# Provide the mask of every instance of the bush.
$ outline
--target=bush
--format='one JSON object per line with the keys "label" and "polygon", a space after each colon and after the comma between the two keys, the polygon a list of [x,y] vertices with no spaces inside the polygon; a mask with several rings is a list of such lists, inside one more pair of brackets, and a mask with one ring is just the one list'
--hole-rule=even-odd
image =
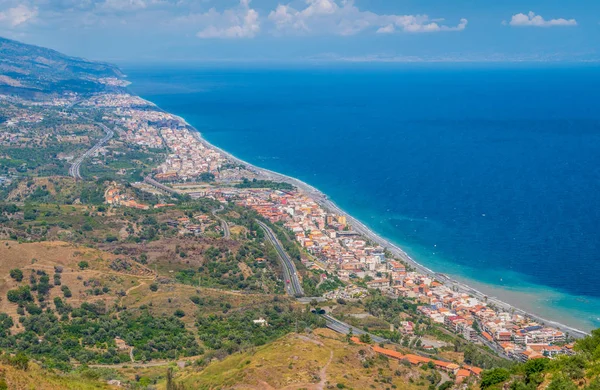
{"label": "bush", "polygon": [[65,298],[68,298],[72,297],[72,293],[68,286],[62,286],[61,289]]}
{"label": "bush", "polygon": [[159,287],[157,283],[151,283],[149,287],[151,291],[155,292],[158,290],[158,286]]}
{"label": "bush", "polygon": [[27,312],[32,315],[38,315],[42,313],[43,311],[40,307],[32,303],[32,304],[27,305],[26,308]]}
{"label": "bush", "polygon": [[22,281],[23,277],[23,273],[21,269],[16,268],[10,270],[10,277],[14,279],[14,280],[18,282]]}
{"label": "bush", "polygon": [[80,261],[78,264],[79,268],[82,270],[89,268],[89,263],[86,261]]}
{"label": "bush", "polygon": [[183,310],[179,309],[177,309],[174,313],[175,316],[179,318],[181,318],[185,316],[185,312]]}

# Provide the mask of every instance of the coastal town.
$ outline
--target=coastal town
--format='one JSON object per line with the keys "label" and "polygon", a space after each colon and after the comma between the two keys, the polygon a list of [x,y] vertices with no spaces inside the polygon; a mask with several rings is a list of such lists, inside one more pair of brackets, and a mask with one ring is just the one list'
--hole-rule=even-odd
{"label": "coastal town", "polygon": [[[502,356],[519,361],[545,357],[553,358],[559,355],[573,353],[567,334],[560,330],[546,325],[529,317],[495,305],[469,294],[457,291],[434,276],[419,272],[411,265],[397,258],[383,246],[375,244],[354,229],[345,215],[327,210],[305,191],[296,189],[289,191],[266,188],[237,188],[231,185],[244,179],[262,177],[259,169],[249,167],[205,143],[192,128],[180,118],[161,111],[151,104],[136,96],[119,95],[96,97],[88,103],[115,109],[112,119],[126,141],[147,148],[166,148],[168,152],[165,160],[155,169],[153,179],[165,183],[184,183],[204,181],[214,184],[187,192],[194,197],[208,197],[224,203],[231,202],[254,210],[273,223],[282,223],[307,254],[305,264],[309,268],[336,275],[348,285],[326,295],[329,299],[346,298],[368,294],[368,289],[378,289],[388,296],[408,298],[419,304],[418,310],[432,321],[470,341],[488,346]],[[119,200],[112,191],[108,203],[140,208],[149,207],[136,203],[134,199]],[[354,286],[359,281],[365,282],[367,289]],[[410,326],[402,330],[410,334]]]}
{"label": "coastal town", "polygon": [[[481,390],[600,390],[600,331],[595,298],[593,254],[583,243],[594,245],[593,229],[568,230],[569,224],[583,221],[566,206],[575,199],[592,206],[594,198],[570,197],[578,182],[557,192],[556,166],[578,173],[591,161],[579,144],[554,150],[555,131],[543,132],[501,104],[510,119],[495,126],[474,119],[482,108],[462,95],[460,110],[446,116],[453,94],[425,91],[426,101],[407,104],[393,97],[406,82],[384,69],[339,74],[327,65],[326,72],[275,69],[186,66],[148,63],[142,50],[128,69],[0,37],[0,296],[0,389],[29,388],[48,390],[59,388],[195,389],[202,388]],[[534,131],[552,159],[536,161],[542,154],[517,158],[523,134],[500,143],[482,130],[496,132],[508,124]],[[336,196],[335,200],[303,180],[254,165],[229,153],[229,149],[272,168],[294,160],[294,176],[314,182]],[[486,70],[484,92],[498,93],[498,83],[518,69]],[[591,125],[565,111],[567,121],[541,121],[555,130],[570,124]],[[447,80],[429,70],[406,75],[444,84]],[[337,18],[358,7],[333,0]],[[114,11],[124,20],[146,8]],[[561,72],[537,81],[547,85],[567,74]],[[242,0],[235,15],[255,12]],[[390,236],[389,240],[353,216],[354,210],[378,231]],[[165,18],[168,5],[147,4]],[[468,86],[472,77],[460,67],[460,82]],[[46,22],[49,10],[40,5],[35,11]],[[515,166],[522,175],[502,175]],[[103,6],[99,21],[112,11]],[[12,17],[16,7],[1,13]],[[194,120],[197,129],[178,114]],[[334,201],[352,208],[343,211]]]}

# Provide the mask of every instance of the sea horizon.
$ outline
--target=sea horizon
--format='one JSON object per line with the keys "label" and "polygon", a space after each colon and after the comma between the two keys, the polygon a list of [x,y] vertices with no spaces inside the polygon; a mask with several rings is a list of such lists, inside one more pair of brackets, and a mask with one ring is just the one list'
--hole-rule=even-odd
{"label": "sea horizon", "polygon": [[[600,291],[591,287],[581,293],[558,286],[541,283],[534,276],[493,261],[474,263],[476,256],[505,256],[484,248],[450,248],[447,241],[460,237],[460,232],[448,228],[448,222],[436,216],[433,208],[426,211],[434,215],[408,215],[395,208],[397,199],[391,199],[384,209],[374,210],[371,202],[383,193],[369,193],[369,183],[360,183],[360,176],[350,183],[327,183],[335,177],[336,172],[314,170],[318,163],[307,170],[299,169],[297,162],[286,160],[285,153],[271,153],[260,141],[261,136],[270,136],[269,146],[285,144],[286,133],[275,128],[268,129],[268,135],[259,135],[260,129],[235,128],[240,124],[228,122],[225,112],[229,103],[237,115],[246,116],[253,107],[262,113],[269,112],[268,102],[243,100],[251,90],[264,92],[265,83],[291,93],[284,77],[290,73],[274,75],[272,80],[260,73],[256,84],[248,86],[239,73],[230,74],[221,70],[188,70],[188,75],[200,76],[200,82],[182,82],[181,69],[160,69],[149,72],[146,67],[137,73],[132,69],[132,90],[166,110],[182,117],[201,132],[207,141],[255,165],[297,178],[319,189],[346,211],[361,221],[379,235],[400,247],[418,262],[437,272],[445,273],[473,287],[522,309],[548,319],[587,331],[599,326],[600,318],[594,316],[600,312]],[[413,118],[407,124],[424,129],[423,122],[439,120],[425,131],[441,136],[439,127],[446,125],[448,113],[433,112],[433,119]],[[484,234],[490,227],[477,221],[488,216],[498,218],[494,211],[478,212],[465,207],[474,221],[466,221],[467,226],[472,225],[478,236]],[[578,113],[576,121],[590,121],[583,130],[596,137],[598,118],[592,113]],[[318,105],[312,105],[313,114],[325,115],[332,120],[345,112],[346,107],[332,107],[342,112],[324,114]],[[311,136],[327,130],[322,119],[308,132]],[[327,77],[339,78],[341,83],[349,82],[344,75],[326,69]],[[352,131],[341,134],[352,136],[352,132],[364,137],[366,133],[349,125]],[[348,151],[355,159],[360,146],[357,142]],[[338,132],[336,142],[329,141],[329,145],[345,147]],[[355,96],[355,109],[360,111],[362,105],[370,107]],[[300,130],[312,122],[297,119],[301,123],[293,130]],[[274,102],[272,109],[282,109],[285,105],[278,101]],[[318,155],[304,151],[307,158],[318,159]],[[465,137],[465,130],[458,127],[457,137]],[[391,143],[395,142],[394,136],[384,135],[384,139]],[[404,141],[413,142],[410,134],[403,133]],[[592,67],[588,70],[597,78],[598,70]],[[300,72],[306,83],[312,76]],[[574,119],[558,117],[555,121],[569,121]],[[409,191],[419,197],[417,186]],[[266,125],[263,118],[254,127]],[[396,184],[393,190],[403,191],[402,187]],[[402,199],[415,201],[408,194]],[[486,120],[478,118],[478,126]],[[412,174],[419,173],[416,165]],[[241,97],[235,94],[244,89]],[[218,113],[212,110],[219,104]],[[216,99],[204,105],[211,97]],[[277,140],[278,134],[285,139]],[[474,72],[490,71],[478,69]],[[292,147],[287,153],[295,152]],[[332,158],[325,158],[331,164]],[[246,70],[239,71],[245,76]]]}

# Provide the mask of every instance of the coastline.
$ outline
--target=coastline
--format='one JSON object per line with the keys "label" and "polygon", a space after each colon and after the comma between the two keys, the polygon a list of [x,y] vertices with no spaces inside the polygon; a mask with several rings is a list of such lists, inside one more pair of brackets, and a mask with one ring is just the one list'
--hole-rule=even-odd
{"label": "coastline", "polygon": [[[491,297],[479,290],[465,283],[433,270],[415,260],[396,244],[376,233],[361,221],[351,215],[336,204],[324,193],[313,186],[296,178],[257,166],[241,159],[209,142],[203,137],[201,132],[180,116],[168,113],[186,125],[196,139],[206,147],[213,149],[221,153],[229,159],[264,177],[269,180],[285,182],[293,185],[306,194],[322,207],[331,212],[345,216],[355,231],[361,234],[373,242],[378,244],[389,250],[392,254],[414,268],[419,272],[436,279],[449,287],[453,287],[460,292],[470,295],[494,305],[507,312],[513,312],[558,329],[577,338],[585,337],[589,333],[580,329],[546,318],[508,303],[496,297]],[[151,106],[161,111],[166,112],[152,102],[142,98]]]}

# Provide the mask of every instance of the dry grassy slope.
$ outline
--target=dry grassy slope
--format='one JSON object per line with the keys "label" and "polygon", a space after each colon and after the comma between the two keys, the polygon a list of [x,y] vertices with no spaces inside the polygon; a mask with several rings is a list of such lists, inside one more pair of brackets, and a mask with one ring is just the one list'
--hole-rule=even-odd
{"label": "dry grassy slope", "polygon": [[51,177],[36,177],[31,179],[34,185],[28,186],[26,180],[21,181],[15,189],[11,191],[7,197],[6,201],[13,201],[17,198],[23,198],[31,194],[39,187],[45,188],[52,196],[57,194],[55,183],[60,184],[60,192],[71,192],[74,188],[76,184],[75,179],[56,176]]}
{"label": "dry grassy slope", "polygon": [[118,387],[110,386],[105,383],[87,378],[83,378],[69,375],[63,376],[45,371],[35,364],[31,363],[27,371],[18,370],[11,366],[5,365],[0,365],[0,378],[4,379],[7,385],[9,390],[85,390],[108,389],[115,389]]}
{"label": "dry grassy slope", "polygon": [[[191,328],[198,308],[189,298],[195,295],[204,298],[201,310],[205,313],[215,312],[220,313],[223,309],[223,304],[229,303],[231,312],[241,307],[245,308],[272,301],[275,296],[262,294],[245,294],[236,292],[177,284],[165,277],[157,279],[152,271],[137,263],[132,263],[136,268],[132,271],[117,272],[108,267],[116,258],[128,258],[103,251],[74,245],[66,242],[54,241],[27,243],[0,240],[0,312],[9,313],[18,325],[17,306],[6,299],[7,291],[20,285],[29,284],[29,275],[33,269],[46,271],[52,277],[55,265],[63,266],[62,283],[71,289],[74,297],[66,299],[68,303],[76,307],[82,303],[104,300],[108,307],[117,300],[129,309],[148,304],[150,312],[156,315],[171,315],[176,309],[181,309],[187,314],[182,320]],[[109,293],[98,296],[90,295],[85,291],[91,288],[84,285],[84,281],[97,280],[103,285],[110,288]],[[15,267],[23,270],[24,278],[19,284],[9,276],[9,271]],[[50,301],[55,297],[63,297],[61,287],[57,286],[50,290]],[[90,269],[80,270],[78,264],[81,260],[88,261]],[[150,291],[150,285],[155,282],[159,285],[157,292]],[[123,289],[127,296],[121,297],[116,294]]]}
{"label": "dry grassy slope", "polygon": [[[7,291],[22,284],[28,284],[29,276],[33,269],[46,271],[51,277],[54,273],[54,266],[63,266],[62,285],[67,285],[71,290],[74,296],[67,301],[73,306],[77,306],[86,301],[91,302],[98,300],[104,300],[110,305],[116,298],[116,292],[122,289],[126,290],[131,287],[153,278],[151,271],[146,269],[141,269],[138,275],[112,271],[108,265],[119,256],[86,247],[80,247],[67,243],[58,241],[48,242],[24,243],[20,244],[15,241],[0,241],[0,311],[12,315],[17,323],[17,305],[9,302],[6,298]],[[84,282],[93,279],[100,281],[101,285],[109,287],[110,293],[98,296],[91,296],[85,293],[90,287],[84,286]],[[14,268],[19,268],[23,270],[24,280],[20,283],[15,282],[9,275],[9,271]],[[58,286],[50,290],[50,299],[63,296],[62,292]],[[90,268],[85,270],[80,270],[77,264],[81,261],[88,261]],[[137,263],[135,267],[141,267]]]}
{"label": "dry grassy slope", "polygon": [[[339,382],[349,388],[362,389],[366,388],[387,389],[393,384],[399,389],[426,389],[429,383],[421,380],[422,370],[406,367],[398,362],[391,360],[385,361],[377,356],[367,347],[347,344],[339,334],[326,329],[318,329],[311,336],[292,334],[252,351],[231,356],[222,361],[215,361],[200,372],[196,372],[191,368],[186,368],[179,371],[175,379],[190,389],[318,389],[335,388]],[[364,359],[373,359],[373,365],[367,368],[363,366]],[[391,378],[391,383],[382,382],[383,378]],[[412,377],[414,383],[409,383]]]}

